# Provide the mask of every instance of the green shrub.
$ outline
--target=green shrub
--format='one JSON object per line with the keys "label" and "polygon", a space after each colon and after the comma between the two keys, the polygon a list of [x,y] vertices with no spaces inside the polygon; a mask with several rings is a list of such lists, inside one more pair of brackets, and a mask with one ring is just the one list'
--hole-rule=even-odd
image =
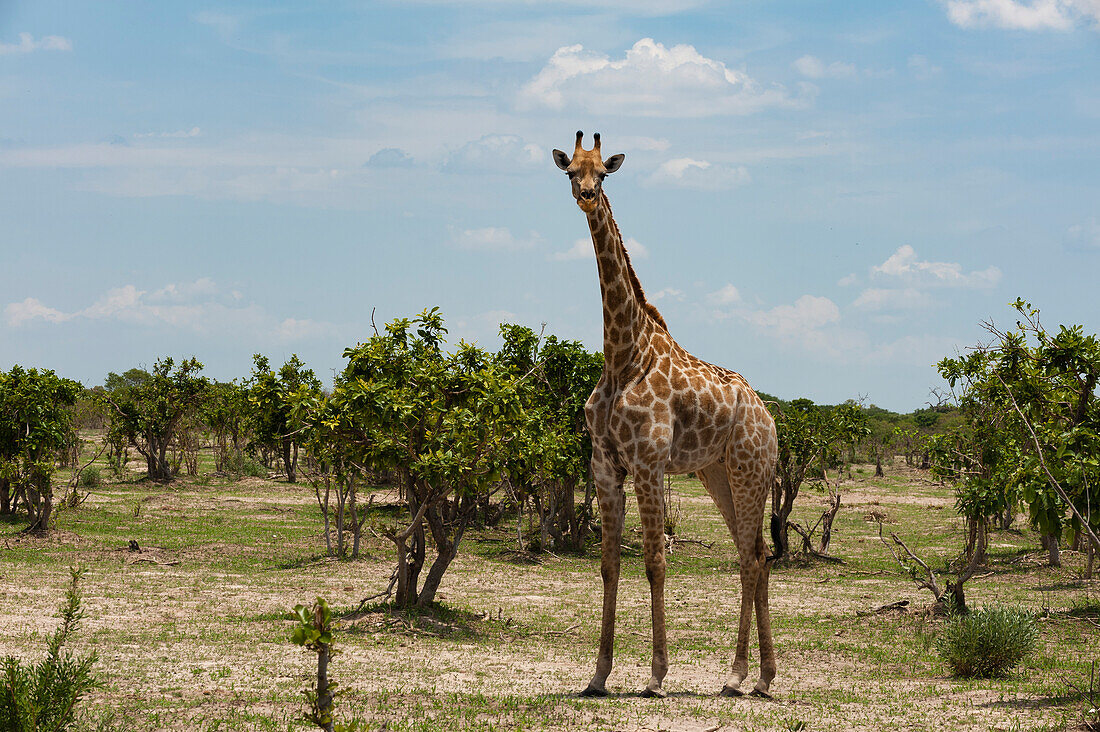
{"label": "green shrub", "polygon": [[1031,614],[1018,609],[994,606],[979,609],[967,614],[957,615],[949,621],[942,636],[937,640],[937,650],[956,676],[965,677],[991,678],[1004,675],[1030,653],[1036,642],[1038,633],[1034,618]]}
{"label": "green shrub", "polygon": [[80,475],[78,482],[79,487],[86,489],[95,489],[100,487],[103,483],[103,479],[101,471],[96,466],[90,466],[83,471]]}
{"label": "green shrub", "polygon": [[91,673],[98,656],[94,653],[79,658],[63,650],[63,646],[77,628],[82,617],[78,584],[83,572],[71,568],[71,582],[61,609],[62,622],[48,639],[46,658],[36,664],[24,664],[12,655],[3,660],[0,681],[0,729],[24,732],[36,732],[42,730],[61,732],[73,726],[78,703],[85,694],[98,684]]}
{"label": "green shrub", "polygon": [[268,473],[267,469],[261,464],[247,456],[243,455],[230,455],[225,462],[225,470],[227,474],[243,477],[252,477],[263,478],[267,477]]}

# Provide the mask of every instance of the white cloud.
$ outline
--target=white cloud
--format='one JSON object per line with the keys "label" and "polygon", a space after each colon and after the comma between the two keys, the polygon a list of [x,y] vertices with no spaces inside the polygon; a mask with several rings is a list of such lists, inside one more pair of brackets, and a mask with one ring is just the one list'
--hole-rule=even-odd
{"label": "white cloud", "polygon": [[681,301],[685,300],[685,295],[683,291],[676,288],[666,287],[657,291],[651,295],[651,299],[656,300],[661,300],[663,299]]}
{"label": "white cloud", "polygon": [[1100,248],[1100,219],[1090,218],[1087,222],[1070,226],[1067,230],[1067,240],[1073,246],[1079,248]]}
{"label": "white cloud", "polygon": [[863,290],[853,303],[854,307],[867,310],[900,309],[917,309],[929,306],[932,302],[932,298],[927,294],[914,288],[900,288],[896,289],[884,288],[868,288]]}
{"label": "white cloud", "polygon": [[855,273],[851,273],[837,280],[837,285],[842,287],[846,287],[858,283],[859,279],[858,275]]}
{"label": "white cloud", "polygon": [[727,305],[740,301],[741,297],[740,293],[736,287],[730,283],[728,283],[718,290],[707,294],[707,301],[714,305]]}
{"label": "white cloud", "polygon": [[1091,24],[1096,28],[1100,28],[1100,3],[1095,0],[1034,0],[1030,2],[1020,2],[1016,0],[946,0],[947,17],[956,25],[965,28],[989,27],[1024,30],[1069,30],[1079,23]]}
{"label": "white cloud", "polygon": [[37,299],[28,297],[21,302],[7,304],[5,308],[5,320],[9,326],[17,327],[36,319],[40,319],[56,323],[67,321],[74,316],[46,306]]}
{"label": "white cloud", "polygon": [[549,255],[549,258],[556,261],[568,261],[594,258],[594,248],[591,240],[587,238],[576,239],[571,247],[567,250],[555,252]]}
{"label": "white cloud", "polygon": [[[567,250],[551,253],[548,258],[555,261],[570,261],[595,258],[594,247],[590,238],[582,238],[574,241],[573,245]],[[631,257],[637,259],[646,259],[649,255],[648,249],[642,244],[632,237],[628,237],[624,242],[624,246]]]}
{"label": "white cloud", "polygon": [[747,314],[747,319],[759,327],[770,330],[781,336],[793,336],[805,333],[839,321],[840,311],[836,304],[828,298],[809,295],[803,295],[792,305],[781,305],[765,311],[754,311]]}
{"label": "white cloud", "polygon": [[679,187],[706,190],[720,190],[747,183],[752,179],[746,167],[724,164],[715,164],[708,161],[683,157],[671,159],[661,164],[647,180],[650,185],[671,185]]}
{"label": "white cloud", "polygon": [[265,337],[283,342],[311,337],[338,337],[335,326],[317,321],[288,319],[279,322],[254,303],[240,303],[240,293],[233,291],[224,294],[209,277],[192,282],[171,284],[150,293],[131,284],[109,290],[87,307],[68,313],[47,306],[34,298],[7,305],[4,310],[6,323],[12,327],[30,326],[36,320],[54,323],[82,320],[126,323],[136,325],[176,328],[204,335],[224,334]]}
{"label": "white cloud", "polygon": [[277,341],[284,342],[292,342],[306,340],[313,338],[328,338],[333,339],[339,337],[339,332],[333,324],[307,319],[286,318],[274,328],[274,336]]}
{"label": "white cloud", "polygon": [[902,245],[882,264],[871,267],[872,274],[900,279],[915,286],[940,286],[987,289],[993,287],[1001,278],[1001,270],[994,265],[983,270],[964,273],[961,265],[957,263],[924,261],[918,260],[915,250],[909,245]]}
{"label": "white cloud", "polygon": [[649,255],[648,249],[638,241],[632,237],[627,237],[623,242],[625,248],[631,257],[638,259],[647,259]]}
{"label": "white cloud", "polygon": [[486,227],[482,228],[462,230],[454,234],[452,238],[453,244],[460,249],[472,251],[514,251],[534,248],[539,242],[541,237],[535,232],[530,232],[527,237],[516,237],[507,227]]}
{"label": "white cloud", "polygon": [[621,59],[613,60],[605,55],[585,50],[580,44],[559,48],[540,72],[521,88],[518,101],[521,107],[575,108],[594,114],[616,114],[679,118],[749,114],[769,107],[798,105],[783,87],[762,89],[746,73],[728,68],[724,63],[703,56],[688,44],[666,47],[650,38],[643,38],[635,43]]}
{"label": "white cloud", "polygon": [[512,174],[541,165],[545,165],[549,159],[549,153],[535,144],[527,143],[520,137],[513,135],[490,134],[466,143],[450,154],[444,162],[442,168],[446,172]]}
{"label": "white cloud", "polygon": [[843,63],[838,61],[826,64],[820,59],[811,55],[804,55],[792,63],[792,67],[800,74],[810,79],[835,78],[845,78],[854,76],[856,72],[855,65],[848,63]]}
{"label": "white cloud", "polygon": [[72,47],[71,41],[63,37],[51,35],[43,37],[36,41],[32,34],[24,32],[19,34],[19,42],[11,44],[0,43],[0,55],[11,55],[29,53],[40,50],[71,51]]}

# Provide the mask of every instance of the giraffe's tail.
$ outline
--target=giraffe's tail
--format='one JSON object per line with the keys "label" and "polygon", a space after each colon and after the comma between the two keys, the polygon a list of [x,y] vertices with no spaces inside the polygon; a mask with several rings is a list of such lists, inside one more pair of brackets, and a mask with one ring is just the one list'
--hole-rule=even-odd
{"label": "giraffe's tail", "polygon": [[771,563],[783,557],[787,552],[788,547],[784,539],[782,530],[783,526],[783,519],[777,514],[772,513],[770,521],[770,529],[773,545],[775,548],[775,554],[766,557],[766,563]]}

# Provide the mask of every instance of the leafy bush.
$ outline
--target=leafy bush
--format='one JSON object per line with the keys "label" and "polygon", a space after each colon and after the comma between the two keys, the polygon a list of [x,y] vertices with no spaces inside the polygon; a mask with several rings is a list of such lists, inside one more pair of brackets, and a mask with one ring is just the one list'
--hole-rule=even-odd
{"label": "leafy bush", "polygon": [[943,634],[937,642],[937,650],[956,676],[986,678],[1003,676],[1031,652],[1037,640],[1038,632],[1033,615],[1018,609],[994,606],[979,609],[964,615],[956,615],[948,624]]}
{"label": "leafy bush", "polygon": [[81,488],[86,489],[92,489],[99,488],[103,482],[102,472],[96,466],[90,466],[81,473],[78,483]]}
{"label": "leafy bush", "polygon": [[247,456],[243,455],[230,455],[225,461],[225,470],[228,474],[248,477],[267,478],[268,471],[264,466]]}
{"label": "leafy bush", "polygon": [[37,664],[23,664],[13,656],[4,658],[0,691],[0,729],[33,732],[44,730],[59,732],[70,729],[74,723],[76,708],[83,695],[98,684],[91,673],[98,656],[94,653],[79,658],[61,650],[72,633],[76,631],[83,614],[80,604],[79,582],[84,572],[71,568],[71,580],[61,612],[62,622],[47,641],[47,657]]}

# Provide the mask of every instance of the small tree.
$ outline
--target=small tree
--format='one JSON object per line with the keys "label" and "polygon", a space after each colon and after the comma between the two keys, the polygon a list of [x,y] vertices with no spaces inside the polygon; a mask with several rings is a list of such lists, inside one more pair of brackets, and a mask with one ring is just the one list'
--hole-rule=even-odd
{"label": "small tree", "polygon": [[133,446],[146,459],[147,477],[151,480],[166,482],[172,479],[179,467],[178,462],[174,468],[168,457],[168,451],[182,424],[200,405],[208,385],[207,379],[198,375],[204,365],[194,357],[181,361],[177,367],[171,356],[157,361],[152,372],[132,368],[121,376],[113,373],[109,374],[105,382],[104,397],[111,406],[111,425],[107,439]]}
{"label": "small tree", "polygon": [[[788,520],[802,484],[809,475],[825,476],[824,472],[835,462],[861,437],[867,434],[866,418],[858,405],[850,402],[832,407],[817,406],[810,399],[796,399],[783,409],[775,402],[768,402],[776,421],[778,443],[777,480],[773,488],[772,504],[773,524],[779,527],[782,546],[788,546]],[[827,524],[823,530],[829,531],[831,527]],[[833,498],[838,507],[839,498]]]}
{"label": "small tree", "polygon": [[1081,326],[1061,327],[1058,333],[1049,333],[1039,320],[1039,311],[1019,298],[1013,305],[1020,317],[1014,330],[1002,331],[989,322],[985,325],[996,341],[960,357],[939,362],[940,373],[948,380],[967,419],[967,429],[975,438],[957,451],[967,463],[993,467],[998,473],[987,477],[1016,491],[1029,509],[1030,519],[1045,538],[1052,564],[1057,562],[1058,541],[1067,522],[1072,531],[1087,536],[1095,550],[1100,550],[1100,450],[1100,398],[1096,395],[1100,377],[1100,338],[1085,334]]}
{"label": "small tree", "polygon": [[[552,335],[541,341],[531,329],[520,325],[503,324],[500,329],[504,342],[496,359],[520,381],[524,409],[522,437],[514,443],[522,448],[510,452],[504,469],[520,509],[529,502],[539,518],[540,547],[579,551],[591,530],[595,492],[588,471],[592,451],[591,438],[586,426],[584,407],[602,372],[603,354],[588,352],[580,342],[558,340]],[[579,487],[584,489],[582,503],[577,507],[576,494]],[[523,511],[517,515],[521,544]]]}
{"label": "small tree", "polygon": [[235,382],[212,382],[201,407],[201,419],[210,432],[213,444],[215,471],[221,473],[229,473],[240,468],[244,455],[244,449],[247,445],[251,418],[251,409],[247,389]]}
{"label": "small tree", "polygon": [[312,370],[305,367],[296,354],[281,366],[277,373],[271,370],[268,359],[259,354],[253,356],[255,365],[249,384],[248,396],[253,408],[253,428],[256,442],[278,452],[282,459],[288,482],[293,483],[297,481],[298,450],[301,443],[300,431],[303,425],[294,419],[292,398],[302,392],[320,395],[321,384]]}
{"label": "small tree", "polygon": [[22,502],[32,522],[26,530],[41,532],[49,529],[53,508],[52,476],[54,471],[56,453],[74,438],[71,407],[84,390],[78,382],[59,377],[51,370],[25,369],[17,365],[8,372],[0,372],[0,513],[8,514],[15,510],[15,504]]}
{"label": "small tree", "polygon": [[[444,574],[456,555],[463,533],[477,512],[479,497],[498,487],[503,464],[521,426],[521,404],[516,379],[479,348],[462,342],[453,354],[443,351],[445,328],[437,307],[411,319],[397,319],[386,326],[386,332],[344,352],[348,362],[328,400],[301,388],[296,415],[327,431],[346,460],[364,472],[396,470],[402,479],[410,520],[405,527],[385,531],[397,550],[396,604],[403,607],[431,605]],[[425,561],[426,533],[430,533],[437,553],[422,584],[418,580]]]}

